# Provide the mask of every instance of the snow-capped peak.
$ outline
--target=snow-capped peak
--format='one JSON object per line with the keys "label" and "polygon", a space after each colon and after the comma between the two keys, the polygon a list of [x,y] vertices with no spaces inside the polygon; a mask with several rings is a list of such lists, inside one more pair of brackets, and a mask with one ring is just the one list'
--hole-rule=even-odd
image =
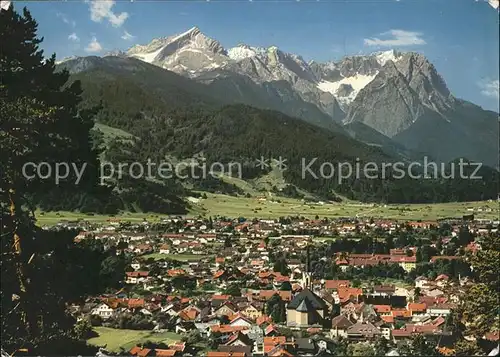
{"label": "snow-capped peak", "polygon": [[145,46],[137,45],[128,50],[127,55],[134,57],[146,62],[154,64],[173,71],[191,76],[202,70],[209,70],[225,66],[229,61],[226,51],[220,43],[202,33],[199,28],[195,26],[186,31],[176,35],[172,36],[155,39]]}
{"label": "snow-capped peak", "polygon": [[265,49],[258,47],[254,47],[243,44],[239,44],[238,46],[232,48],[227,51],[229,58],[230,58],[235,61],[239,61],[242,60],[246,58],[254,57],[258,55],[261,55],[265,53]]}
{"label": "snow-capped peak", "polygon": [[390,60],[394,62],[396,62],[401,58],[401,54],[394,50],[389,50],[387,51],[383,51],[375,53],[375,57],[376,57],[378,63],[382,66],[384,66],[386,62]]}
{"label": "snow-capped peak", "polygon": [[156,38],[146,45],[136,45],[130,48],[127,52],[128,54],[139,58],[147,62],[151,62],[157,59],[153,54],[154,52],[158,55],[160,51],[168,47],[175,51],[176,50],[186,46],[201,48],[205,47],[219,52],[223,52],[225,51],[218,42],[204,35],[199,28],[195,26],[186,31],[179,34],[167,37]]}
{"label": "snow-capped peak", "polygon": [[201,32],[199,28],[196,26],[194,26],[187,31],[186,32],[185,34],[199,32]]}
{"label": "snow-capped peak", "polygon": [[170,43],[174,42],[185,37],[193,37],[201,33],[200,29],[197,27],[195,26],[180,34],[176,35],[167,38]]}
{"label": "snow-capped peak", "polygon": [[402,58],[402,54],[394,50],[390,50],[373,53],[368,55],[347,56],[337,62],[327,62],[320,65],[322,73],[317,87],[321,90],[333,94],[342,105],[347,106],[354,100],[359,92],[369,83],[373,80],[385,64],[389,61],[397,62]]}
{"label": "snow-capped peak", "polygon": [[11,4],[11,1],[6,1],[2,0],[1,2],[0,0],[0,9],[2,10],[6,10],[6,12],[9,8]]}
{"label": "snow-capped peak", "polygon": [[371,82],[388,61],[398,62],[402,58],[402,54],[393,50],[378,52],[367,55],[347,56],[338,61],[330,61],[323,63],[312,61],[306,62],[300,55],[284,52],[275,45],[266,48],[240,44],[227,50],[217,41],[205,35],[195,26],[186,31],[172,36],[154,39],[148,45],[137,45],[128,50],[128,55],[190,77],[197,77],[205,73],[220,69],[232,71],[247,76],[257,83],[262,83],[274,81],[287,81],[298,91],[304,93],[304,98],[309,98],[311,92],[319,91],[321,96],[325,92],[331,94],[344,106],[348,106],[365,86]]}

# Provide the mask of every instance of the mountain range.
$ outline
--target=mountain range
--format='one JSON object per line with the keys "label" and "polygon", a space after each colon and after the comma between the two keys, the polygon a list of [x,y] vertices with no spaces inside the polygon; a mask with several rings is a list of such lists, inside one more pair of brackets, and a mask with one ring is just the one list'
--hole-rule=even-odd
{"label": "mountain range", "polygon": [[[283,52],[276,47],[264,48],[241,45],[227,50],[219,43],[194,28],[182,34],[153,40],[150,44],[133,46],[126,52],[113,52],[101,57],[94,56],[73,58],[58,64],[58,68],[70,71],[72,81],[80,80],[83,90],[83,106],[102,105],[96,121],[108,127],[122,130],[135,139],[112,140],[106,144],[106,160],[121,162],[156,160],[191,160],[201,153],[208,161],[229,162],[234,160],[244,163],[244,179],[251,183],[269,172],[255,169],[254,160],[262,155],[287,157],[289,166],[280,185],[288,192],[297,192],[291,186],[322,199],[338,199],[338,195],[357,200],[377,202],[430,202],[480,200],[497,196],[498,171],[485,168],[482,180],[407,180],[353,179],[340,184],[333,180],[302,179],[299,165],[301,158],[318,158],[318,162],[369,162],[421,161],[425,155],[446,164],[459,158],[482,162],[491,167],[497,167],[498,114],[454,97],[433,65],[421,54],[392,51],[380,52],[365,56],[348,56],[337,62],[305,62],[300,56]],[[190,194],[192,189],[235,194],[239,190],[221,180],[196,180],[190,179],[167,182],[144,182],[139,184],[133,180],[123,180],[116,185],[119,200],[129,208],[128,201],[144,210],[178,211],[183,204],[179,198]]]}
{"label": "mountain range", "polygon": [[[348,56],[336,62],[319,63],[314,61],[306,62],[300,55],[283,52],[276,46],[265,48],[242,44],[229,49],[224,48],[218,41],[207,36],[196,26],[183,33],[155,39],[145,45],[135,45],[125,52],[116,52],[107,54],[113,56],[132,57],[176,73],[208,86],[208,91],[222,92],[233,100],[262,108],[277,110],[294,117],[298,117],[316,125],[346,134],[344,125],[360,122],[392,140],[392,147],[402,147],[409,151],[424,153],[439,161],[448,161],[461,157],[498,167],[498,114],[481,108],[469,102],[454,97],[432,63],[422,54],[411,52],[404,53],[393,50],[364,55]],[[366,128],[357,134],[358,125],[350,127],[349,133],[362,140],[370,140],[366,135]]]}

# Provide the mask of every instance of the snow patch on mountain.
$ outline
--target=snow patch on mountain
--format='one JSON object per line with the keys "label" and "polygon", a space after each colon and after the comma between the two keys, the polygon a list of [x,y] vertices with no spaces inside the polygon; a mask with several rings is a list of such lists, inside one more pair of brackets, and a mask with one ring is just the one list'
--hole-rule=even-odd
{"label": "snow patch on mountain", "polygon": [[152,52],[146,53],[134,53],[130,55],[133,57],[135,57],[145,62],[149,63],[153,63],[155,59],[158,55],[163,49],[165,47],[161,47],[157,50]]}
{"label": "snow patch on mountain", "polygon": [[[350,104],[354,100],[361,89],[362,89],[374,79],[376,75],[354,75],[356,76],[342,78],[341,80],[333,82],[331,81],[322,81],[318,83],[317,87],[324,92],[328,92],[334,95],[337,99],[337,100],[343,104]],[[346,96],[340,95],[339,90],[342,85],[349,85],[353,90]]]}
{"label": "snow patch on mountain", "polygon": [[64,58],[60,60],[56,60],[55,63],[57,65],[74,59],[79,58],[76,56],[71,56],[67,57],[64,57]]}
{"label": "snow patch on mountain", "polygon": [[227,51],[228,55],[229,58],[235,61],[240,61],[246,58],[248,58],[255,57],[259,55],[263,55],[266,53],[266,49],[259,47],[254,47],[242,44],[232,48]]}
{"label": "snow patch on mountain", "polygon": [[390,60],[396,63],[397,61],[401,59],[402,55],[393,50],[389,50],[387,51],[379,52],[375,54],[375,56],[378,62],[381,66],[384,66],[386,62]]}
{"label": "snow patch on mountain", "polygon": [[335,62],[331,61],[324,63],[324,68],[328,70],[333,70],[338,68],[338,66]]}
{"label": "snow patch on mountain", "polygon": [[180,73],[187,73],[192,74],[201,70],[211,70],[225,66],[229,60],[225,50],[218,41],[212,39],[204,35],[196,26],[178,35],[154,39],[150,44],[134,46],[127,51],[128,55],[164,68]]}
{"label": "snow patch on mountain", "polygon": [[227,75],[231,72],[247,77],[257,84],[261,85],[268,82],[286,81],[302,99],[315,105],[326,113],[330,113],[330,108],[337,101],[341,104],[342,110],[346,111],[361,89],[371,82],[388,61],[401,62],[402,54],[392,50],[374,53],[370,55],[347,56],[340,60],[321,63],[312,61],[306,62],[300,55],[284,52],[274,45],[266,48],[240,44],[227,50],[217,41],[205,35],[196,26],[178,35],[155,39],[146,45],[136,45],[128,50],[127,55],[192,78],[219,78],[221,68]]}
{"label": "snow patch on mountain", "polygon": [[169,42],[171,43],[176,41],[191,34],[197,33],[201,32],[200,31],[198,27],[192,27],[192,28],[183,33],[180,34],[173,37],[174,38],[169,38]]}

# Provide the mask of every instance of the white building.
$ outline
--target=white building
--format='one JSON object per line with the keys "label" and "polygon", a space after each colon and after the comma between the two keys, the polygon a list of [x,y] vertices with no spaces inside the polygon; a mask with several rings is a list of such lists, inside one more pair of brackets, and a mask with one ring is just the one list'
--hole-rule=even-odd
{"label": "white building", "polygon": [[107,319],[111,317],[113,315],[114,311],[113,309],[106,304],[104,303],[102,303],[99,305],[91,311],[91,314],[100,316],[103,319]]}

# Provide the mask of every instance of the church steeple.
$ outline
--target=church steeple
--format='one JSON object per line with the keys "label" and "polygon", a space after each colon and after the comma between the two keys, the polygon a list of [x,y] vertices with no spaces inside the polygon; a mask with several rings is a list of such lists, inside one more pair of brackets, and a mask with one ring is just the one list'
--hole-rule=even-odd
{"label": "church steeple", "polygon": [[307,244],[306,249],[306,258],[305,271],[303,274],[303,280],[302,284],[304,289],[311,289],[311,281],[310,262],[310,255],[309,244]]}

